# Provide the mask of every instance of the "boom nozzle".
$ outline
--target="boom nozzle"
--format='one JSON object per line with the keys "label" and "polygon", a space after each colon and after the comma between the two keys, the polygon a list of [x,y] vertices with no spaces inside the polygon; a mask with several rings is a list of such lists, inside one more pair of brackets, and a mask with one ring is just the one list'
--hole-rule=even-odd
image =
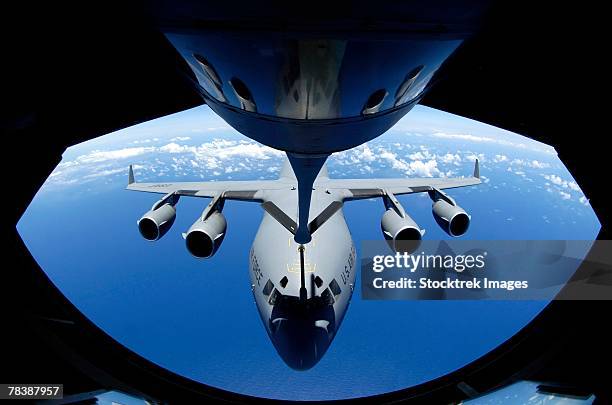
{"label": "boom nozzle", "polygon": [[304,245],[299,245],[298,249],[300,256],[300,288],[299,292],[300,296],[300,301],[305,302],[307,299],[307,291],[305,285],[305,266],[304,253],[305,249]]}

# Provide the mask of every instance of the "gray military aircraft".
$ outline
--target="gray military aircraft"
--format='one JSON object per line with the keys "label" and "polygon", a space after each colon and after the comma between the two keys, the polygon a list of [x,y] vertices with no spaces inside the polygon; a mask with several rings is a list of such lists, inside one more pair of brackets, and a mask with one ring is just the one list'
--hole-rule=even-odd
{"label": "gray military aircraft", "polygon": [[306,244],[297,243],[293,237],[297,230],[298,203],[297,180],[290,163],[286,161],[277,180],[157,183],[136,183],[131,165],[129,169],[128,190],[165,194],[138,222],[139,231],[144,238],[151,241],[157,240],[169,230],[176,217],[176,205],[181,196],[212,198],[200,216],[183,236],[188,250],[195,258],[210,258],[219,249],[227,230],[227,223],[222,211],[225,200],[258,201],[265,212],[250,252],[250,279],[255,301],[265,327],[279,355],[292,369],[305,370],[311,368],[321,359],[335,336],[347,310],[354,289],[356,268],[355,248],[342,212],[343,202],[378,197],[382,198],[386,209],[381,221],[381,228],[384,236],[394,250],[413,249],[419,244],[424,232],[406,212],[395,196],[427,191],[433,202],[433,216],[441,227],[451,236],[462,236],[468,229],[471,218],[443,189],[476,185],[480,183],[479,164],[476,159],[473,176],[460,178],[330,179],[325,164],[314,181],[308,226],[312,239]]}

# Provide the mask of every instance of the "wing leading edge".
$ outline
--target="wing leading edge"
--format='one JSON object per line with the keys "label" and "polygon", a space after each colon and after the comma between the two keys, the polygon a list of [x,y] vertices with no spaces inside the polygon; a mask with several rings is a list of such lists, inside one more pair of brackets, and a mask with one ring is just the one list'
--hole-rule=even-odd
{"label": "wing leading edge", "polygon": [[172,182],[140,183],[135,181],[132,165],[129,166],[128,183],[126,189],[136,191],[163,194],[173,194],[181,196],[187,196],[209,198],[220,196],[227,200],[261,201],[260,194],[261,191],[287,188],[288,182],[284,180],[234,181],[186,182]]}

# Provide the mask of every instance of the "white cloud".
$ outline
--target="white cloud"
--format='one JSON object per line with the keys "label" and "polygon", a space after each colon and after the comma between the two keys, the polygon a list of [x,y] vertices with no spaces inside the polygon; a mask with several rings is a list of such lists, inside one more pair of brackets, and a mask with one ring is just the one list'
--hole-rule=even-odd
{"label": "white cloud", "polygon": [[471,152],[463,152],[439,154],[432,153],[426,145],[420,145],[417,152],[408,153],[403,155],[395,148],[388,150],[384,147],[380,146],[365,145],[346,151],[335,153],[332,158],[336,164],[344,166],[363,165],[355,168],[362,174],[369,173],[374,173],[377,169],[376,163],[388,166],[395,170],[403,172],[406,176],[423,177],[450,177],[455,175],[454,171],[439,165],[449,165],[460,166],[465,158],[460,155],[469,153],[473,155],[466,158],[473,161],[477,158],[481,160],[485,158],[485,154],[475,154]]}
{"label": "white cloud", "polygon": [[144,154],[149,153],[154,151],[156,149],[153,147],[134,147],[132,148],[126,148],[114,150],[105,151],[101,151],[97,150],[85,155],[82,155],[76,158],[76,161],[80,163],[96,163],[114,160],[130,158]]}
{"label": "white cloud", "polygon": [[476,154],[469,152],[470,154],[466,156],[466,159],[471,162],[475,162],[476,158],[477,159],[482,163],[485,159],[485,155],[482,153]]}
{"label": "white cloud", "polygon": [[430,160],[425,162],[419,160],[413,161],[409,163],[409,175],[416,175],[420,177],[432,177],[440,175],[440,171],[437,167],[437,163],[436,160]]}
{"label": "white cloud", "polygon": [[338,164],[343,165],[349,165],[361,163],[369,163],[374,161],[378,158],[377,156],[367,143],[357,147],[349,150],[336,153],[332,155],[332,159],[334,159]]}
{"label": "white cloud", "polygon": [[427,158],[425,156],[421,151],[413,153],[409,155],[408,154],[408,158],[412,160],[422,160]]}
{"label": "white cloud", "polygon": [[365,144],[360,147],[361,148],[357,148],[355,156],[360,160],[364,162],[371,162],[375,160],[376,158],[374,154],[367,144]]}
{"label": "white cloud", "polygon": [[457,139],[470,141],[475,142],[495,142],[497,141],[493,138],[480,136],[476,136],[468,134],[454,134],[439,132],[431,134],[435,137],[447,139]]}
{"label": "white cloud", "polygon": [[191,137],[185,136],[178,136],[180,137],[175,137],[169,140],[172,142],[180,141],[184,141],[191,140]]}
{"label": "white cloud", "polygon": [[547,145],[543,144],[538,145],[536,141],[531,140],[527,138],[528,143],[517,141],[514,142],[507,139],[502,139],[485,136],[478,136],[470,134],[447,133],[443,132],[436,132],[431,135],[438,138],[484,143],[493,143],[501,145],[524,149],[528,149],[551,154],[555,154],[554,149]]}
{"label": "white cloud", "polygon": [[182,146],[178,144],[173,142],[174,143],[170,143],[163,146],[158,149],[160,152],[171,153],[183,153],[191,151],[195,151],[195,148],[193,147],[186,146]]}
{"label": "white cloud", "polygon": [[[441,173],[437,167],[438,163],[433,157],[433,155],[424,148],[419,152],[413,153],[406,157],[412,161],[400,158],[397,154],[389,151],[383,148],[379,148],[374,151],[366,145],[363,147],[359,147],[349,151],[338,153],[334,155],[336,162],[342,165],[355,165],[363,163],[370,163],[378,161],[383,161],[389,165],[395,170],[399,170],[410,176],[428,177],[439,176]],[[360,173],[373,173],[374,169],[371,165],[366,164],[359,168]]]}
{"label": "white cloud", "polygon": [[198,154],[206,154],[215,153],[216,157],[223,160],[235,157],[243,157],[266,160],[272,157],[280,157],[284,156],[284,153],[266,146],[261,145],[254,143],[249,143],[247,144],[241,143],[237,145],[225,145],[227,144],[219,145],[213,143],[212,148],[208,148],[204,147],[198,150]]}
{"label": "white cloud", "polygon": [[99,171],[83,176],[84,179],[90,179],[94,178],[107,176],[119,173],[127,173],[127,168],[118,168],[116,169]]}
{"label": "white cloud", "polygon": [[[209,169],[216,169],[222,166],[223,162],[235,158],[241,158],[259,160],[267,160],[271,158],[276,158],[283,157],[285,153],[251,141],[233,141],[216,139],[210,142],[201,144],[200,146],[194,146],[180,145],[174,142],[162,146],[157,149],[159,152],[175,154],[192,154],[192,159],[190,160],[192,167],[203,167]],[[248,168],[244,164],[242,168]]]}
{"label": "white cloud", "polygon": [[564,200],[568,200],[571,199],[571,194],[561,191],[558,193],[560,194],[562,199]]}
{"label": "white cloud", "polygon": [[544,178],[551,182],[553,184],[562,186],[564,184],[564,180],[560,177],[556,175],[544,175]]}
{"label": "white cloud", "polygon": [[59,163],[57,167],[58,168],[63,168],[75,166],[79,164],[79,162],[75,160],[71,161],[68,161]]}
{"label": "white cloud", "polygon": [[579,192],[581,191],[579,186],[573,181],[568,181],[563,179],[559,176],[555,175],[543,175],[543,177],[551,183],[555,185],[564,189],[568,189],[573,191],[575,192]]}
{"label": "white cloud", "polygon": [[530,166],[531,167],[538,169],[546,168],[550,167],[550,164],[546,163],[540,162],[537,160],[532,160]]}
{"label": "white cloud", "polygon": [[[224,171],[231,173],[238,171],[256,170],[265,169],[262,161],[286,156],[283,152],[259,144],[253,141],[220,140],[216,139],[198,146],[181,145],[176,142],[171,142],[161,146],[143,146],[104,150],[96,150],[82,154],[71,160],[60,163],[47,181],[48,185],[60,185],[82,183],[114,174],[126,173],[128,163],[145,160],[149,162],[147,169],[142,175],[142,180],[149,176],[162,176],[174,174],[183,176],[196,175],[200,172],[207,171],[213,175],[218,176]],[[227,163],[235,158],[240,159],[240,165]],[[176,137],[171,140],[183,141],[190,139],[189,137]]]}
{"label": "white cloud", "polygon": [[434,157],[427,149],[425,146],[421,145],[420,149],[422,150],[408,155],[408,158],[412,160],[426,160],[433,159]]}
{"label": "white cloud", "polygon": [[383,150],[378,157],[385,160],[390,164],[392,168],[397,170],[408,171],[409,167],[408,163],[404,160],[397,158],[397,155],[391,152]]}
{"label": "white cloud", "polygon": [[459,165],[461,161],[461,157],[457,154],[454,154],[448,153],[444,155],[439,157],[442,162],[446,164],[452,164]]}
{"label": "white cloud", "polygon": [[508,161],[508,157],[506,155],[496,154],[493,160],[496,164],[497,163]]}
{"label": "white cloud", "polygon": [[528,167],[537,169],[541,169],[550,167],[550,164],[548,163],[541,162],[537,160],[530,160],[532,161],[521,159],[513,159],[511,163],[513,165]]}

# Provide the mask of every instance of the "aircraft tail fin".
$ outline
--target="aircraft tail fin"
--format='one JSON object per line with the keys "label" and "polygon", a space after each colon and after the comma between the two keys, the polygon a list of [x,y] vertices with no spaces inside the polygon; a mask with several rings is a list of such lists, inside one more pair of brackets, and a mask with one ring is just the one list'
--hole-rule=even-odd
{"label": "aircraft tail fin", "polygon": [[479,159],[475,159],[475,164],[473,173],[473,177],[476,178],[480,178],[479,161]]}
{"label": "aircraft tail fin", "polygon": [[129,165],[128,181],[128,185],[133,184],[135,181],[134,176],[133,169],[132,165]]}

